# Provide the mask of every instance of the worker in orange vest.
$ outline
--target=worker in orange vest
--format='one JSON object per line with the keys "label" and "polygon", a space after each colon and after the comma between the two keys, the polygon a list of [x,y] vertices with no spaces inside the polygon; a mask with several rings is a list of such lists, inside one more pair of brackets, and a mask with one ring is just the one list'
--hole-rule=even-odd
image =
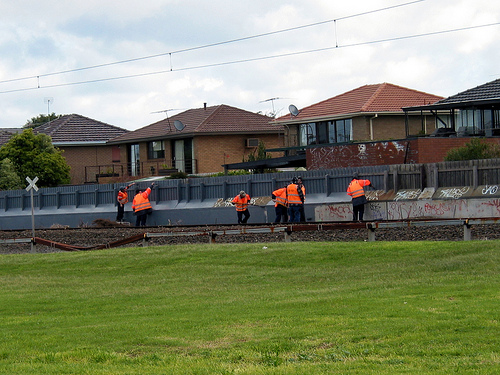
{"label": "worker in orange vest", "polygon": [[287,187],[279,188],[272,192],[272,199],[275,203],[275,213],[276,215],[274,223],[279,223],[281,222],[286,223],[288,220],[288,202],[286,197],[286,193]]}
{"label": "worker in orange vest", "polygon": [[347,189],[347,194],[352,197],[353,213],[353,221],[363,221],[364,210],[364,206],[367,202],[365,194],[364,187],[372,184],[369,180],[359,179],[359,175],[356,171],[353,175],[353,178],[349,185]]}
{"label": "worker in orange vest", "polygon": [[142,226],[146,226],[147,217],[152,211],[152,206],[149,200],[149,196],[155,184],[154,181],[149,188],[142,190],[138,190],[133,200],[132,208],[136,217],[136,227]]}
{"label": "worker in orange vest", "polygon": [[292,183],[288,185],[286,190],[287,192],[288,209],[289,219],[290,222],[300,222],[300,213],[303,206],[305,200],[305,196],[301,186],[298,183],[298,178],[293,176]]}
{"label": "worker in orange vest", "polygon": [[233,199],[231,203],[236,206],[236,210],[237,214],[238,224],[245,224],[248,220],[250,216],[249,209],[248,211],[248,206],[250,203],[251,197],[243,191],[239,191],[241,192]]}
{"label": "worker in orange vest", "polygon": [[134,185],[136,183],[131,183],[126,186],[122,186],[119,190],[117,196],[117,198],[118,204],[116,222],[121,223],[123,219],[124,215],[125,204],[128,203],[128,195],[127,191],[130,187]]}

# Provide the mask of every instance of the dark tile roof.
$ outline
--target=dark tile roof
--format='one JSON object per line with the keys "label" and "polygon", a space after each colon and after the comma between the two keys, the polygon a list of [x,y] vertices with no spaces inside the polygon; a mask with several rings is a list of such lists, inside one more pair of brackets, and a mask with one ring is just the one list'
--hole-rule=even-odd
{"label": "dark tile roof", "polygon": [[25,129],[22,128],[0,128],[0,146],[1,146],[8,142],[12,136],[13,135],[20,133]]}
{"label": "dark tile roof", "polygon": [[46,123],[34,129],[35,133],[43,133],[51,136],[53,144],[90,143],[104,143],[111,139],[126,133],[130,131],[114,126],[92,119],[76,114],[65,115],[49,123]]}
{"label": "dark tile roof", "polygon": [[484,100],[500,99],[500,79],[495,80],[468,90],[461,92],[457,94],[444,99],[437,102],[436,105],[453,103],[474,102]]}
{"label": "dark tile roof", "polygon": [[[219,105],[203,108],[191,109],[167,118],[129,133],[125,134],[113,139],[111,143],[121,143],[142,140],[164,138],[172,138],[199,135],[235,134],[240,133],[250,134],[255,133],[277,133],[283,129],[275,125],[271,125],[272,118],[259,114],[226,105]],[[182,131],[177,130],[174,126],[178,120],[185,126]]]}
{"label": "dark tile roof", "polygon": [[[361,113],[365,112],[369,113],[392,112],[403,112],[402,108],[412,105],[421,105],[433,103],[443,98],[443,97],[387,83],[366,85],[307,107],[300,109],[298,116],[293,117],[293,120],[309,119],[330,117]],[[277,119],[277,121],[286,122],[290,120],[290,114]]]}

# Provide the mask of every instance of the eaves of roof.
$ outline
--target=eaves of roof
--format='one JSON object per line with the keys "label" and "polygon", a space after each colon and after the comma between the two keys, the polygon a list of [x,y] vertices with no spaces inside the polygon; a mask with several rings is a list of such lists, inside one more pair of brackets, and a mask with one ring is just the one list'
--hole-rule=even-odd
{"label": "eaves of roof", "polygon": [[371,112],[359,112],[344,114],[328,116],[322,116],[306,118],[296,119],[292,117],[288,120],[276,120],[277,125],[298,124],[313,122],[317,122],[337,120],[346,119],[351,119],[357,117],[369,117],[377,115],[385,115],[389,116],[396,115],[401,116],[405,114],[401,111],[375,111]]}
{"label": "eaves of roof", "polygon": [[124,140],[123,138],[113,139],[105,143],[109,145],[126,144],[155,141],[162,140],[170,140],[192,138],[204,136],[232,136],[236,135],[269,134],[277,134],[284,129],[272,129],[263,131],[258,130],[254,131],[250,130],[241,131],[219,132],[217,133],[211,132],[187,133],[181,132],[173,134],[156,135],[152,135],[146,138],[131,138]]}
{"label": "eaves of roof", "polygon": [[83,141],[67,142],[61,141],[63,142],[53,142],[51,143],[55,146],[61,147],[62,146],[85,146],[104,145],[108,143],[105,141],[88,141],[90,142]]}
{"label": "eaves of roof", "polygon": [[430,110],[428,111],[439,110],[464,109],[465,108],[486,106],[493,105],[500,105],[500,98],[492,98],[490,99],[462,101],[451,102],[453,101],[441,103],[440,102],[430,105],[424,106],[408,107],[402,109],[405,111],[415,111]]}

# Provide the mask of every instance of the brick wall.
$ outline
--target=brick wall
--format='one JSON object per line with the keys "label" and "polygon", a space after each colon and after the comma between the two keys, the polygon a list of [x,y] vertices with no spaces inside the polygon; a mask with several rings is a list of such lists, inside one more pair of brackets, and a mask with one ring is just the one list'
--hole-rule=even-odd
{"label": "brick wall", "polygon": [[[442,162],[447,153],[450,149],[464,146],[471,138],[465,138],[428,137],[409,140],[400,140],[394,141],[361,143],[324,147],[309,148],[306,153],[307,165],[307,169],[311,170],[324,169],[330,169],[342,167],[351,167],[370,166],[394,164],[417,164]],[[500,138],[487,138],[482,140],[491,144],[496,144],[500,145]]]}
{"label": "brick wall", "polygon": [[67,164],[71,166],[70,176],[71,178],[71,184],[81,184],[85,183],[85,167],[100,165],[112,165],[112,146],[77,146],[75,147],[60,147],[63,152],[63,156],[66,160]]}
{"label": "brick wall", "polygon": [[[245,144],[247,138],[257,138],[264,143],[266,148],[274,148],[283,147],[283,137],[279,137],[276,133],[269,135],[241,135],[203,136],[195,137],[194,142],[194,156],[197,161],[197,173],[210,173],[223,172],[222,164],[239,163],[248,159],[248,156],[254,152],[255,148],[247,148]],[[282,153],[272,153],[272,157],[277,157],[282,156]]]}

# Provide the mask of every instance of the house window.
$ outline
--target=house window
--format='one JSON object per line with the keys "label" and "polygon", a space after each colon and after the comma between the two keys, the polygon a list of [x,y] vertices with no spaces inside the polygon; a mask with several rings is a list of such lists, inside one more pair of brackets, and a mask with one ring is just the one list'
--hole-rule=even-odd
{"label": "house window", "polygon": [[307,145],[316,144],[316,123],[309,123],[305,124],[301,124],[300,127],[300,145],[303,146]]}
{"label": "house window", "polygon": [[165,151],[164,142],[162,141],[151,141],[153,142],[148,142],[148,159],[164,159],[165,157]]}
{"label": "house window", "polygon": [[323,122],[303,124],[300,125],[300,145],[303,146],[314,144],[342,143],[351,141],[352,133],[352,119],[342,119],[327,122]]}
{"label": "house window", "polygon": [[348,142],[351,140],[352,130],[352,119],[340,119],[342,120],[337,120],[329,122],[329,143],[339,143]]}
{"label": "house window", "polygon": [[120,147],[118,146],[113,146],[112,149],[112,161],[115,162],[120,162],[121,158]]}

